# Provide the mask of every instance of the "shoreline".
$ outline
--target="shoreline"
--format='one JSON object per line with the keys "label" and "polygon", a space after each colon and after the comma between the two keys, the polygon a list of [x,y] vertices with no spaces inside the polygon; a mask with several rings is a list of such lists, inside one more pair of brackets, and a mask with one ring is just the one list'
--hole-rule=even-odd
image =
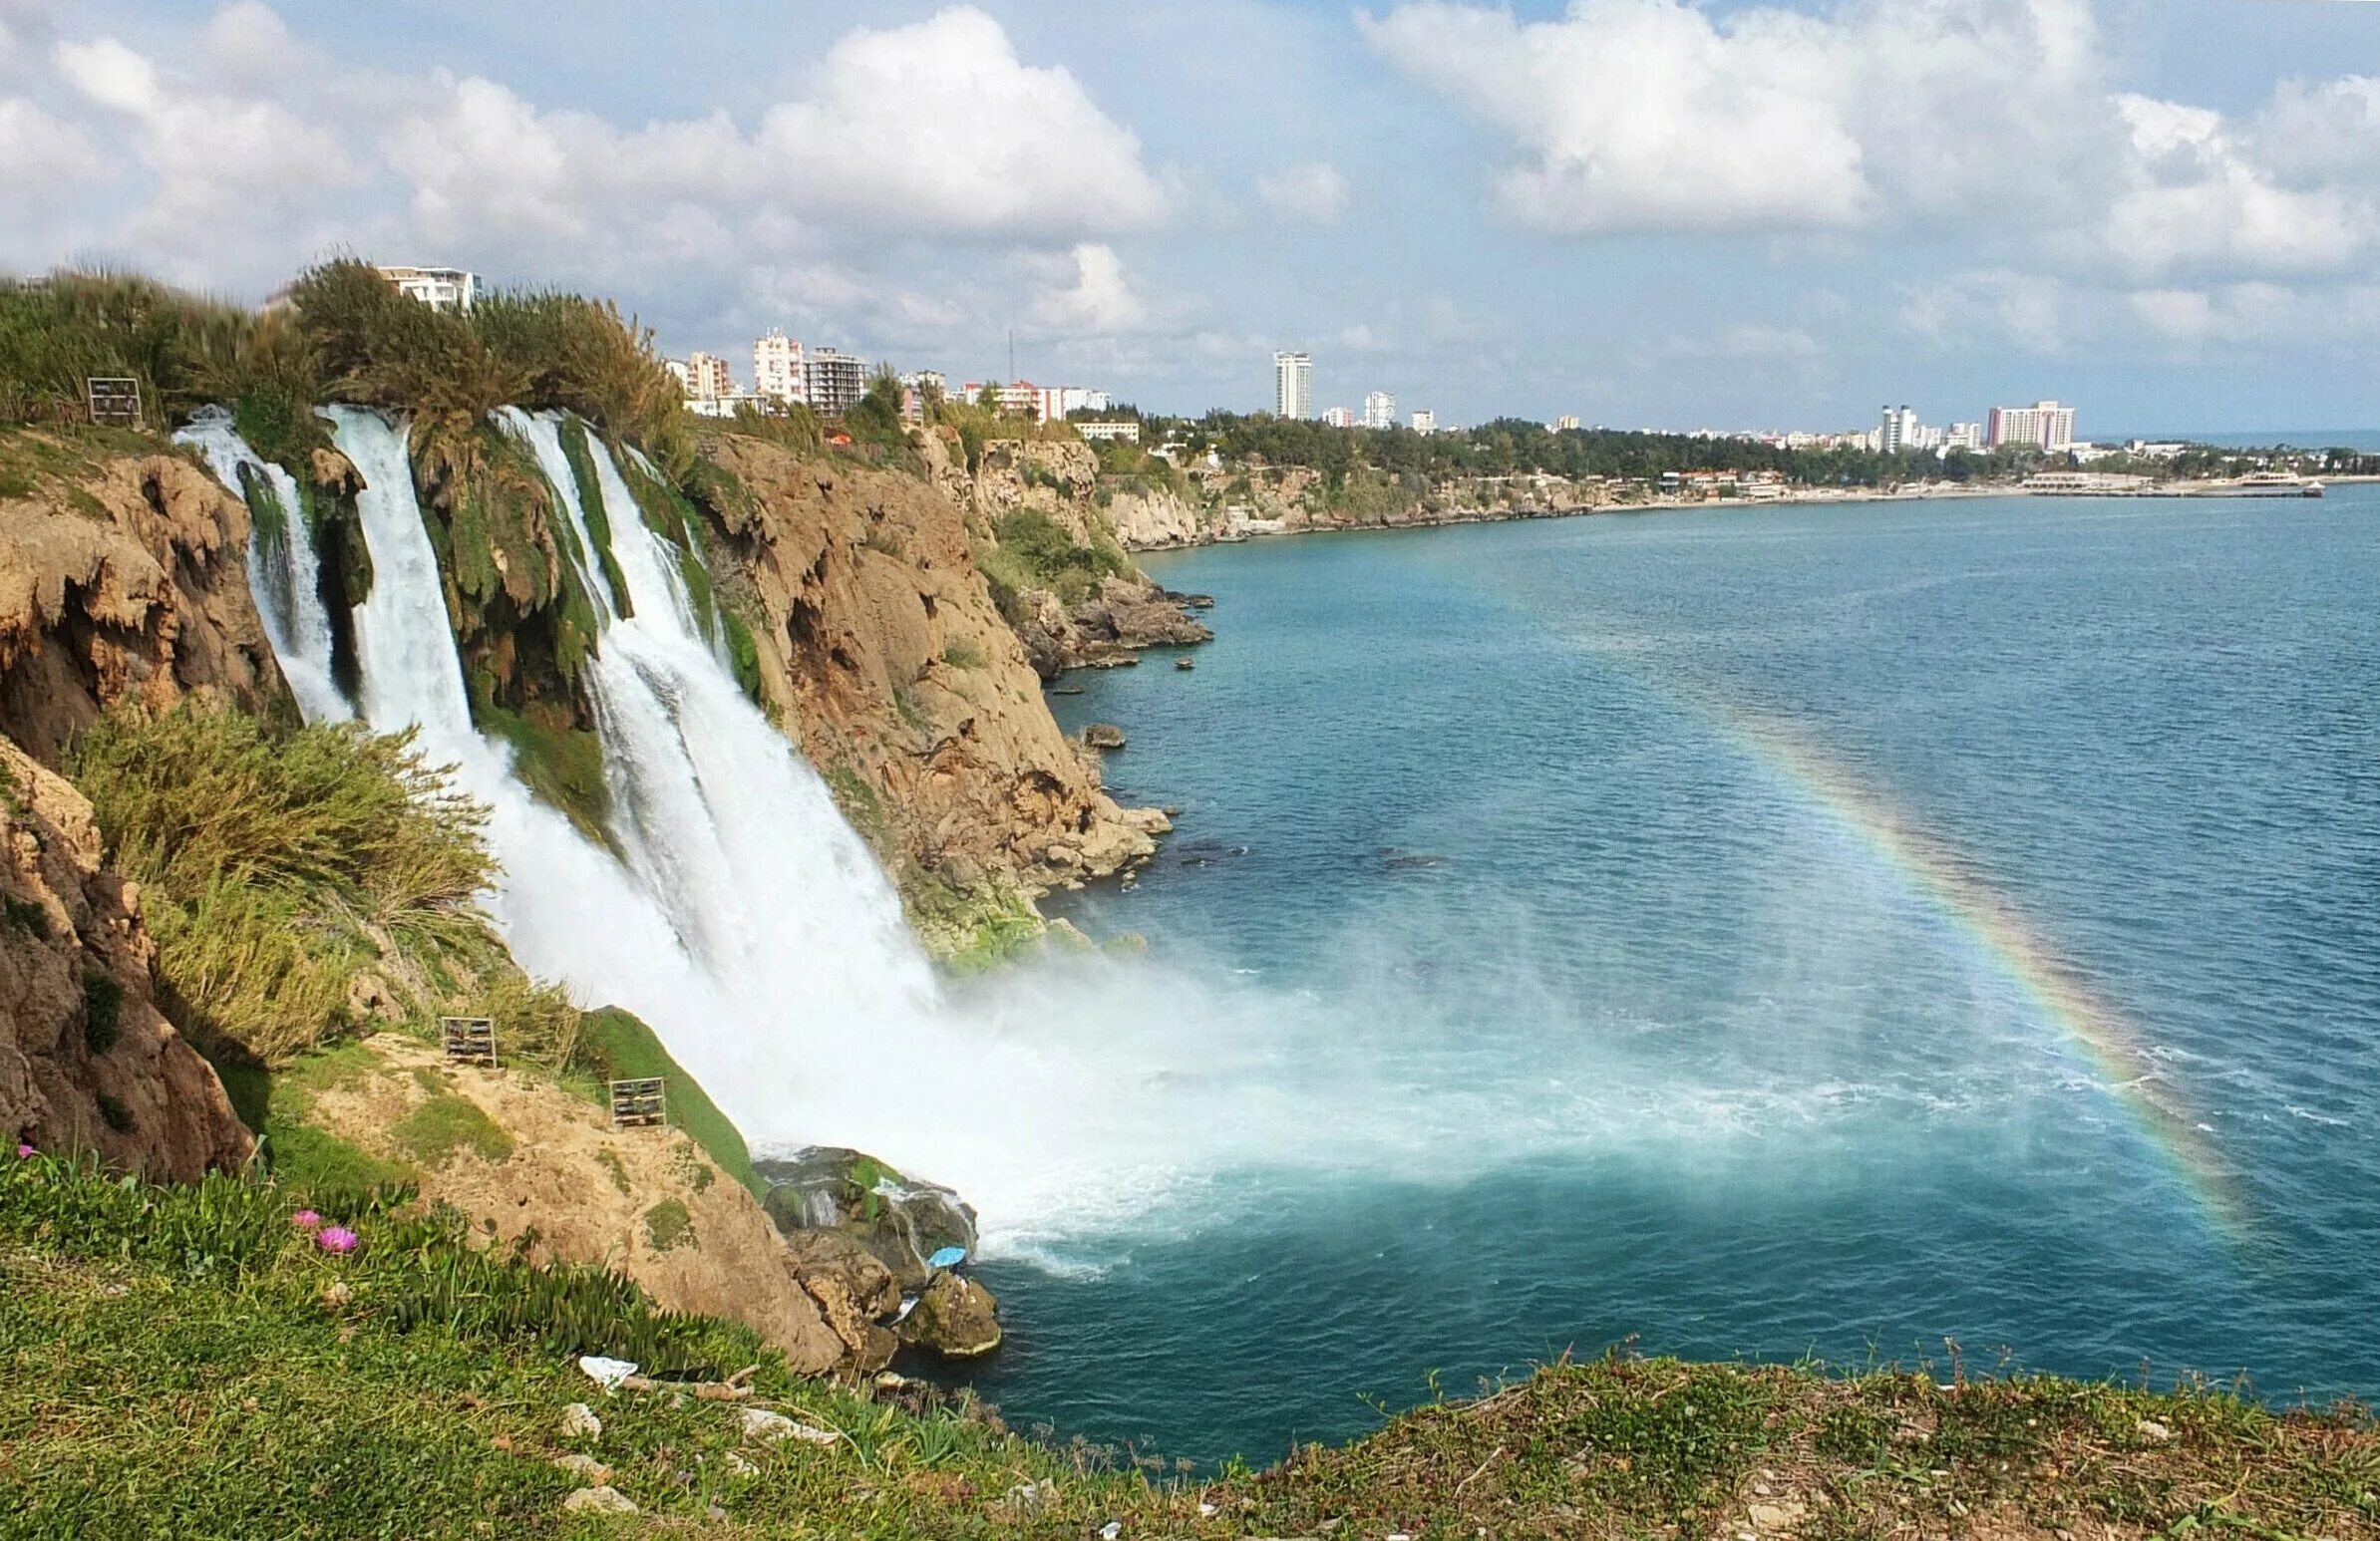
{"label": "shoreline", "polygon": [[[1992,484],[1987,486],[1923,484],[1886,490],[1869,489],[1813,490],[1759,498],[1709,498],[1655,497],[1640,501],[1600,503],[1572,507],[1462,511],[1433,516],[1371,522],[1316,523],[1293,528],[1247,529],[1190,541],[1142,545],[1125,542],[1125,550],[1134,554],[1177,551],[1301,536],[1391,531],[1617,514],[1704,510],[1751,511],[1775,508],[1918,501],[1951,501],[1998,497],[2054,497],[2120,501],[2238,497],[2284,501],[2296,499],[2300,494],[2242,490],[2241,482],[2232,480],[2159,484],[2148,489],[2120,491],[2031,490],[2019,485]],[[2343,474],[2319,479],[2325,486],[2380,483],[2380,475]]]}

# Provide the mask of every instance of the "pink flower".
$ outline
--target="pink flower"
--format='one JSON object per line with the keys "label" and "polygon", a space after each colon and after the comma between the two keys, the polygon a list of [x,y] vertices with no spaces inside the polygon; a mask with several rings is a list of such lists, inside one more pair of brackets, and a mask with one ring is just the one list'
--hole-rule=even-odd
{"label": "pink flower", "polygon": [[315,1240],[318,1246],[332,1253],[343,1254],[353,1251],[359,1245],[359,1239],[353,1231],[341,1226],[329,1226],[316,1233]]}
{"label": "pink flower", "polygon": [[20,1159],[31,1157],[37,1153],[35,1147],[29,1143],[20,1142],[17,1148],[17,1154]]}
{"label": "pink flower", "polygon": [[317,1212],[310,1209],[305,1209],[294,1213],[290,1218],[293,1225],[309,1232],[317,1230],[323,1223],[322,1217]]}

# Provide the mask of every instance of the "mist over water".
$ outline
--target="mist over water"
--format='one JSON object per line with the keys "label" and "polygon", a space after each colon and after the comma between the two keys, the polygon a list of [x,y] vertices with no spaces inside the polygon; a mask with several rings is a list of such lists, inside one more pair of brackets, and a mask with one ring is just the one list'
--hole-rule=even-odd
{"label": "mist over water", "polygon": [[[1126,799],[1181,804],[1181,828],[1137,890],[1075,900],[1089,929],[1147,933],[1149,955],[1063,957],[946,987],[924,965],[886,883],[810,769],[737,690],[679,579],[680,552],[645,528],[599,444],[594,468],[628,604],[590,574],[606,623],[589,679],[612,784],[611,851],[529,796],[470,718],[398,424],[340,409],[335,432],[371,485],[361,505],[378,578],[357,619],[369,720],[407,724],[494,809],[490,832],[509,870],[491,906],[524,967],[647,1018],[759,1148],[840,1142],[957,1187],[983,1211],[989,1277],[1009,1305],[1010,1344],[980,1382],[1012,1418],[1208,1457],[1367,1425],[1361,1393],[1417,1399],[1432,1369],[1465,1379],[1637,1334],[1663,1352],[1850,1357],[2008,1344],[2030,1364],[2081,1372],[2250,1367],[2271,1389],[2372,1390],[2380,1362],[2355,1327],[2380,1301],[2362,1261],[2380,1230],[2380,1164],[2360,1133],[2380,1110],[2380,914],[2379,731],[2344,681],[2380,679],[2373,499],[2342,488],[2325,504],[1972,504],[1623,517],[1269,544],[1157,559],[1163,580],[1219,594],[1218,640],[1190,675],[1159,667],[1089,676],[1061,715],[1127,725],[1109,779]],[[2230,1240],[2039,1000],[1942,905],[1710,720],[1711,701],[1788,721],[2015,909],[2133,1025],[2246,1176],[2254,1230]],[[512,414],[587,552],[591,525],[551,420]]]}

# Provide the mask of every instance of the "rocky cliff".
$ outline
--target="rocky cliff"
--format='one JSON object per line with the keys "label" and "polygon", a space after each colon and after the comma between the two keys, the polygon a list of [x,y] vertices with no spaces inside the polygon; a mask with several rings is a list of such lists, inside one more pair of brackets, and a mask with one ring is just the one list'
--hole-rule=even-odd
{"label": "rocky cliff", "polygon": [[726,476],[710,499],[731,560],[714,565],[728,603],[751,614],[763,695],[887,861],[927,930],[996,908],[1004,894],[1031,893],[1115,871],[1151,853],[1163,814],[1121,808],[1102,790],[1099,767],[1056,729],[1019,640],[1003,619],[976,564],[965,510],[934,479],[868,466],[849,458],[803,458],[759,438],[724,433],[707,441],[705,455]]}
{"label": "rocky cliff", "polygon": [[140,919],[136,887],[101,866],[101,844],[89,803],[73,787],[12,743],[0,738],[0,1136],[54,1152],[93,1151],[109,1165],[160,1179],[192,1180],[209,1168],[233,1168],[247,1157],[253,1142],[232,1110],[212,1069],[178,1037],[153,1004],[153,944]]}
{"label": "rocky cliff", "polygon": [[0,730],[43,763],[55,766],[64,747],[106,708],[128,699],[163,711],[188,696],[264,712],[287,697],[247,586],[243,557],[249,531],[248,507],[191,461],[126,434],[126,445],[13,430],[0,439]]}

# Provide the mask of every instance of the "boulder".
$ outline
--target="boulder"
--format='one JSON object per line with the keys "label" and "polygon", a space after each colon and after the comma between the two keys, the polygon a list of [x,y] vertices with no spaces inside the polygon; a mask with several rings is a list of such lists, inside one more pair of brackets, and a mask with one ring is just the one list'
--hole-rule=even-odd
{"label": "boulder", "polygon": [[986,1286],[946,1270],[936,1273],[924,1288],[915,1305],[894,1329],[902,1342],[951,1359],[974,1359],[993,1352],[1001,1343],[996,1301]]}
{"label": "boulder", "polygon": [[1123,750],[1128,742],[1124,731],[1117,725],[1106,723],[1092,723],[1081,731],[1081,741],[1086,747],[1096,750]]}
{"label": "boulder", "polygon": [[942,1249],[955,1246],[971,1256],[977,1241],[974,1212],[951,1189],[903,1175],[865,1154],[843,1147],[810,1147],[787,1158],[756,1161],[755,1172],[770,1185],[764,1206],[781,1231],[789,1236],[801,1230],[840,1230],[875,1257],[905,1291],[923,1287],[930,1273],[925,1261]]}

